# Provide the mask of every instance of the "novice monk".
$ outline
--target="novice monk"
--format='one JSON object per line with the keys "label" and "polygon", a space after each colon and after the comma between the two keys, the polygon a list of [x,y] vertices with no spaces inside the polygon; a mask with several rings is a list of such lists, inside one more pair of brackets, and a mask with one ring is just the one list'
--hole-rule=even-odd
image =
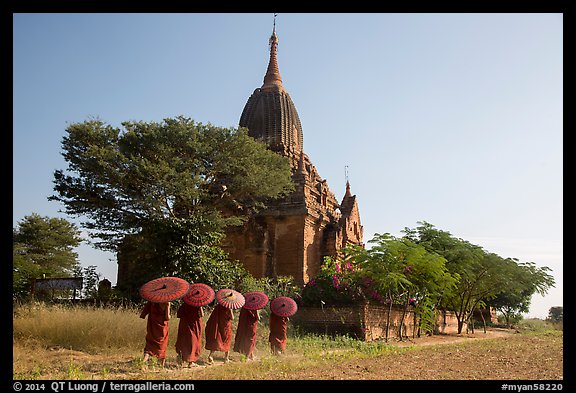
{"label": "novice monk", "polygon": [[144,350],[144,356],[143,361],[145,366],[150,356],[157,357],[161,362],[161,366],[164,367],[166,358],[166,350],[168,342],[168,322],[170,318],[170,303],[155,303],[148,301],[143,308],[139,318],[145,319],[148,315],[147,325],[146,344]]}
{"label": "novice monk", "polygon": [[229,362],[229,350],[231,345],[232,335],[232,321],[234,317],[232,310],[217,303],[208,320],[205,327],[205,332],[206,340],[205,349],[211,350],[208,357],[208,364],[213,364],[213,352],[218,351],[224,352],[224,361],[225,363]]}
{"label": "novice monk", "polygon": [[183,302],[177,312],[177,317],[180,318],[178,329],[178,333],[177,340],[175,345],[178,356],[178,362],[187,361],[189,367],[197,366],[196,362],[202,350],[202,332],[203,328],[202,323],[203,311],[202,307],[196,307]]}
{"label": "novice monk", "polygon": [[240,312],[233,351],[246,355],[249,360],[254,360],[253,352],[255,347],[258,322],[260,318],[259,310],[249,310],[243,307]]}
{"label": "novice monk", "polygon": [[272,312],[270,313],[269,326],[270,330],[269,339],[271,352],[275,355],[279,355],[285,351],[287,340],[287,321],[290,319],[287,317],[282,317],[275,314]]}

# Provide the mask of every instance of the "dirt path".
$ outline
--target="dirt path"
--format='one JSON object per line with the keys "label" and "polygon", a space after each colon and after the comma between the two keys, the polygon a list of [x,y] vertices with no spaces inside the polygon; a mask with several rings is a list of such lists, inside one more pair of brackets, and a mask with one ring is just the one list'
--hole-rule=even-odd
{"label": "dirt path", "polygon": [[445,344],[462,343],[477,340],[507,337],[515,334],[515,330],[499,328],[488,328],[485,334],[483,330],[476,330],[474,334],[446,334],[430,336],[423,336],[415,339],[409,338],[402,341],[391,341],[390,344],[402,347],[405,346],[423,346]]}

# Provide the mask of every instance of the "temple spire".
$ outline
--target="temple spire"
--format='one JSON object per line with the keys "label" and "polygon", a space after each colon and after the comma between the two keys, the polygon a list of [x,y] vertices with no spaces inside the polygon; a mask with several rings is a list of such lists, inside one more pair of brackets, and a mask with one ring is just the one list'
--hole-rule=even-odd
{"label": "temple spire", "polygon": [[279,71],[277,60],[277,52],[278,38],[276,34],[275,27],[276,14],[274,14],[274,20],[273,31],[271,36],[269,40],[270,50],[270,58],[266,74],[264,78],[264,82],[261,88],[263,90],[284,90],[281,77]]}
{"label": "temple spire", "polygon": [[346,190],[344,198],[347,198],[352,196],[350,189],[350,186],[348,172],[348,167],[346,164],[345,169],[345,174],[346,186]]}

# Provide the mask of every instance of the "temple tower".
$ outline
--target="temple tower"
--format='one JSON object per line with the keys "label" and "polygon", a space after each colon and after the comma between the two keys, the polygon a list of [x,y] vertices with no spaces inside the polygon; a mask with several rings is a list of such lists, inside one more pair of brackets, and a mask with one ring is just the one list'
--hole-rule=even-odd
{"label": "temple tower", "polygon": [[248,99],[240,117],[239,125],[248,129],[250,136],[266,143],[269,149],[288,158],[291,165],[295,191],[286,198],[269,202],[266,209],[251,217],[242,228],[229,229],[223,246],[232,259],[239,259],[255,277],[293,276],[298,284],[304,284],[317,274],[324,256],[335,256],[338,249],[350,243],[362,245],[363,234],[356,196],[351,194],[349,181],[346,185],[346,192],[340,204],[325,180],[321,178],[308,156],[304,153],[302,128],[296,107],[284,86],[279,71],[277,56],[279,42],[274,24],[273,32],[269,40],[270,47],[269,60],[262,86],[255,89]]}

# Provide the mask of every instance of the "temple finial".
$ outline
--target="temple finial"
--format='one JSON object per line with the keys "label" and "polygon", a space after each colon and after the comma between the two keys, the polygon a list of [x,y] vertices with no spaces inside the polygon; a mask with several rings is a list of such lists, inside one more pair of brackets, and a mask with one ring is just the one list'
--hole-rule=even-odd
{"label": "temple finial", "polygon": [[278,39],[276,35],[275,28],[275,23],[277,14],[275,12],[274,17],[273,31],[269,40],[270,50],[270,59],[265,77],[264,78],[264,82],[261,88],[263,91],[270,90],[281,91],[283,90],[282,81],[278,68],[277,59],[276,55],[277,51]]}
{"label": "temple finial", "polygon": [[345,197],[349,197],[351,196],[349,180],[348,171],[348,167],[346,164],[345,168],[345,172],[346,188]]}

